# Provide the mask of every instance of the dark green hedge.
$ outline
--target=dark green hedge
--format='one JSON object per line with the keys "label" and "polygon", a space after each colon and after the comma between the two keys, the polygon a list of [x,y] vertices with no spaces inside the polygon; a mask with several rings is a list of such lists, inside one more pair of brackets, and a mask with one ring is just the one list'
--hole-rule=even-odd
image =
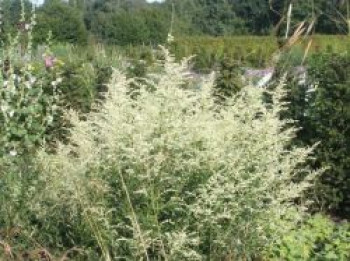
{"label": "dark green hedge", "polygon": [[330,52],[313,54],[308,61],[307,70],[307,82],[303,85],[298,85],[298,79],[294,78],[291,68],[286,87],[289,93],[287,99],[290,104],[288,110],[284,116],[296,120],[297,127],[301,128],[295,141],[300,145],[312,145],[319,142],[319,144],[315,150],[315,158],[311,163],[314,168],[326,168],[325,172],[319,178],[315,187],[310,192],[309,196],[314,198],[318,209],[324,210],[342,216],[348,216],[350,213],[350,171],[350,55]]}

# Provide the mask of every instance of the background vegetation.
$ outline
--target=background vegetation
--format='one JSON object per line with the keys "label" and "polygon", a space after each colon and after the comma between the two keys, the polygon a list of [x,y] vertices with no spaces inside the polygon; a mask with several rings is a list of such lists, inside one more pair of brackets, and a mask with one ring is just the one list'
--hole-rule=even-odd
{"label": "background vegetation", "polygon": [[[3,0],[1,4],[0,105],[0,259],[17,260],[68,259],[77,260],[155,259],[174,260],[218,259],[233,260],[261,259],[266,260],[349,260],[350,229],[347,221],[350,214],[349,183],[350,161],[350,95],[350,41],[347,24],[349,1],[202,1],[166,1],[161,4],[149,4],[142,0],[88,1],[70,1],[48,0],[34,11],[29,1]],[[267,89],[250,86],[245,73],[255,68],[264,68],[274,73]],[[305,32],[296,37],[293,33],[303,20]],[[291,2],[293,6],[291,20],[287,15]],[[165,49],[155,47],[164,43],[173,56]],[[285,37],[288,20],[291,32]],[[195,54],[191,61],[181,59]]]}
{"label": "background vegetation", "polygon": [[[41,42],[46,39],[47,33],[51,30],[53,34],[53,39],[64,42],[83,43],[87,41],[87,30],[95,41],[118,45],[139,44],[154,45],[165,42],[170,28],[175,37],[191,35],[221,36],[245,35],[249,34],[258,35],[271,35],[280,36],[285,35],[288,8],[292,3],[292,28],[302,21],[314,26],[314,32],[320,34],[348,34],[349,4],[346,0],[307,0],[273,0],[269,1],[253,0],[248,1],[240,0],[188,0],[176,1],[168,0],[161,3],[150,4],[143,0],[102,0],[92,1],[72,0],[65,2],[58,0],[46,0],[44,4],[37,8],[38,22],[35,33],[37,42]],[[8,31],[13,30],[18,24],[20,13],[20,0],[3,0],[4,28]],[[25,8],[30,9],[29,1],[24,1]]]}

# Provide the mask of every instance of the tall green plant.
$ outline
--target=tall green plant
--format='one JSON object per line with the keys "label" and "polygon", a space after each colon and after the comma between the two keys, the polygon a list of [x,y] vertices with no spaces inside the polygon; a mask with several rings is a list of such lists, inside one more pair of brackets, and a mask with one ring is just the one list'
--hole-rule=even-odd
{"label": "tall green plant", "polygon": [[[33,185],[38,181],[33,170],[33,156],[36,149],[44,144],[48,137],[47,130],[52,126],[56,116],[58,99],[57,88],[60,81],[58,77],[59,72],[54,67],[53,58],[47,52],[45,57],[46,67],[42,59],[40,64],[34,62],[32,55],[32,31],[35,24],[35,14],[33,9],[29,22],[24,12],[25,7],[22,2],[22,13],[17,34],[11,35],[6,43],[0,50],[0,63],[1,67],[0,78],[0,186],[1,193],[0,198],[0,240],[1,250],[5,250],[5,257],[0,254],[1,259],[9,257],[20,259],[22,257],[12,255],[12,239],[17,237],[21,229],[20,225],[23,220],[23,215],[29,214],[24,206],[33,193]],[[27,221],[32,219],[27,215]],[[27,243],[29,237],[25,236]]]}
{"label": "tall green plant", "polygon": [[[2,49],[0,59],[2,66],[2,71],[0,77],[0,104],[1,108],[0,115],[1,154],[8,153],[14,156],[20,153],[29,151],[44,140],[46,129],[52,124],[55,113],[56,104],[58,98],[56,89],[59,79],[55,80],[56,74],[53,70],[48,73],[45,68],[44,63],[38,67],[31,62],[32,54],[32,31],[35,24],[35,14],[33,9],[30,21],[26,21],[24,9],[24,4],[22,4],[22,14],[19,22],[20,26],[16,35],[10,39],[9,44]],[[48,55],[45,59],[49,59]],[[46,69],[51,71],[51,68]]]}
{"label": "tall green plant", "polygon": [[88,33],[86,29],[81,11],[72,7],[67,3],[63,1],[59,0],[44,1],[46,2],[37,10],[38,16],[38,24],[34,30],[35,40],[36,43],[44,43],[48,33],[52,31],[52,40],[58,42],[63,42],[82,45],[86,45],[88,38]]}
{"label": "tall green plant", "polygon": [[214,93],[213,94],[216,98],[219,103],[224,103],[226,99],[228,99],[240,91],[243,87],[243,82],[242,78],[243,72],[240,68],[239,63],[230,59],[226,58],[221,62],[217,77],[215,83]]}

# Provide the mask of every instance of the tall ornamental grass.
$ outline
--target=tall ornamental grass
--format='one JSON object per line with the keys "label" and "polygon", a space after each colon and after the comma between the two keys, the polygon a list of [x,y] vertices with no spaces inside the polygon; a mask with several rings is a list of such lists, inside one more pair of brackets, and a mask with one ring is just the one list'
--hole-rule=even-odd
{"label": "tall ornamental grass", "polygon": [[259,256],[267,247],[275,242],[303,216],[304,204],[295,205],[315,174],[300,168],[313,148],[298,148],[290,146],[295,130],[286,126],[286,122],[279,119],[279,115],[284,106],[280,101],[283,95],[281,88],[272,94],[273,105],[266,105],[263,100],[265,91],[251,87],[244,88],[239,94],[227,99],[224,105],[217,105],[212,95],[213,79],[208,79],[199,90],[190,88],[187,61],[177,64],[165,51],[165,59],[159,63],[158,73],[150,75],[135,91],[135,95],[130,94],[130,81],[120,71],[115,71],[103,102],[83,118],[73,111],[66,114],[73,126],[69,144],[58,143],[56,153],[52,154],[41,150],[37,156],[35,173],[28,189],[28,196],[16,220],[30,239],[52,251],[58,251],[76,247],[83,250],[84,260],[244,260]]}

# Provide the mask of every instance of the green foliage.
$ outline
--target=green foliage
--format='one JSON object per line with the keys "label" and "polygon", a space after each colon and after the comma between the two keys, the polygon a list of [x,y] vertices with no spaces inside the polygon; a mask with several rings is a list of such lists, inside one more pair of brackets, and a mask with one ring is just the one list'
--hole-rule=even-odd
{"label": "green foliage", "polygon": [[[47,0],[43,6],[38,7],[38,25],[36,36],[37,41],[42,42],[46,37],[48,31],[52,30],[55,40],[83,44],[87,41],[87,28],[94,39],[112,44],[126,45],[131,44],[157,44],[165,42],[167,34],[171,30],[175,37],[197,35],[220,36],[245,35],[249,34],[258,35],[267,35],[273,33],[272,29],[278,24],[277,35],[284,35],[286,26],[285,19],[290,0],[279,1],[243,0],[207,0],[165,1],[160,4],[149,4],[144,0],[104,0],[90,1],[72,0],[67,3],[61,0]],[[311,1],[293,0],[292,28],[302,21],[315,25],[315,33],[344,34],[348,33],[347,22],[347,12],[346,1],[340,1],[336,3],[326,0],[315,0]],[[3,0],[4,18],[4,27],[8,33],[14,30],[20,14],[20,0]],[[30,8],[30,1],[24,1],[26,8]]]}
{"label": "green foliage", "polygon": [[224,59],[221,63],[217,77],[215,83],[214,91],[213,95],[217,99],[218,103],[225,103],[226,98],[230,98],[237,93],[243,88],[242,76],[243,72],[239,64],[232,60],[228,59]]}
{"label": "green foliage", "polygon": [[278,25],[277,32],[278,35],[284,35],[286,26],[286,17],[290,3],[292,6],[292,17],[291,21],[292,27],[303,21],[310,25],[310,24],[314,24],[314,31],[321,34],[347,34],[346,18],[347,14],[346,7],[347,1],[313,0],[309,1],[299,0],[272,0],[270,3],[270,19],[274,25]]}
{"label": "green foliage", "polygon": [[142,44],[147,38],[146,27],[144,21],[140,17],[136,16],[132,16],[125,11],[118,12],[120,13],[111,14],[109,19],[105,14],[100,14],[101,18],[98,22],[100,24],[95,25],[101,38],[106,39],[108,43],[113,44],[125,45],[130,44]]}
{"label": "green foliage", "polygon": [[[9,40],[8,38],[8,34],[16,33],[19,25],[19,21],[25,21],[30,19],[29,15],[32,8],[30,7],[32,6],[30,2],[25,0],[3,0],[0,2],[1,16],[1,24],[2,30],[0,36],[0,40],[5,42]],[[22,8],[23,10],[25,12],[22,12]]]}
{"label": "green foliage", "polygon": [[214,69],[216,69],[222,60],[227,59],[235,60],[243,66],[261,67],[267,64],[270,60],[272,55],[278,49],[275,37],[238,36],[236,37],[208,37],[204,36],[202,37],[185,37],[175,38],[175,42],[171,44],[171,49],[178,59],[194,54],[195,56],[194,61],[194,69],[199,71],[208,72]]}
{"label": "green foliage", "polygon": [[189,27],[193,28],[192,32],[214,36],[223,35],[252,34],[256,35],[269,34],[274,27],[278,25],[277,34],[284,34],[286,26],[285,19],[290,2],[293,4],[292,17],[292,27],[305,20],[308,24],[315,23],[316,32],[320,33],[337,34],[346,34],[348,31],[346,21],[347,12],[346,7],[346,1],[312,0],[313,1],[297,0],[272,0],[268,1],[254,0],[193,0],[189,1],[165,1],[164,5],[170,8],[173,3],[177,14],[177,21],[181,22],[186,21]]}
{"label": "green foliage", "polygon": [[[9,153],[22,153],[28,150],[33,150],[45,140],[51,142],[57,139],[64,140],[68,137],[66,127],[70,124],[64,119],[62,110],[70,108],[82,113],[90,111],[92,106],[102,95],[106,90],[105,84],[109,81],[112,73],[111,65],[113,60],[106,62],[100,61],[97,53],[92,61],[88,62],[86,57],[82,60],[84,52],[76,53],[74,57],[67,54],[77,49],[72,50],[67,46],[65,50],[66,54],[56,57],[50,52],[39,53],[37,57],[26,55],[22,57],[15,56],[10,50],[4,51],[3,68],[1,80],[1,107],[1,123],[2,148]],[[52,59],[52,67],[45,67],[45,59]],[[10,67],[6,69],[8,63]]]}
{"label": "green foliage", "polygon": [[[170,25],[168,3],[150,6],[143,1],[71,1],[67,4],[54,0],[40,7],[36,40],[43,41],[51,28],[55,41],[86,43],[86,31],[82,23],[83,10],[87,26],[107,42],[121,44],[124,48],[94,45],[81,48],[68,45],[56,45],[43,51],[40,46],[32,53],[32,31],[35,20],[25,15],[18,16],[25,26],[6,40],[1,56],[0,97],[0,195],[0,259],[43,259],[49,249],[53,259],[63,260],[66,250],[71,260],[114,260],[118,258],[160,260],[234,260],[259,258],[264,255],[273,260],[349,260],[349,224],[335,224],[319,215],[303,222],[304,205],[294,203],[315,200],[312,210],[329,210],[345,216],[349,213],[349,106],[349,56],[332,53],[321,54],[325,48],[340,52],[348,48],[350,38],[344,36],[330,37],[315,36],[310,51],[317,54],[306,60],[308,67],[308,80],[301,85],[294,69],[303,62],[307,38],[283,55],[277,70],[280,77],[287,71],[287,96],[278,87],[269,96],[273,104],[266,107],[264,90],[242,87],[240,66],[266,66],[277,49],[275,37],[194,37],[176,38],[171,46],[178,59],[196,53],[195,69],[206,72],[219,68],[217,79],[201,83],[200,90],[191,87],[193,73],[187,66],[187,60],[178,65],[166,52],[155,64],[152,45],[165,40]],[[174,29],[185,28],[187,33],[209,32],[215,35],[249,32],[254,28],[257,34],[265,34],[270,22],[258,22],[266,17],[266,4],[259,1],[233,1],[237,6],[230,6],[230,1],[219,1],[215,9],[211,1],[202,1],[203,7],[198,6],[199,1],[182,1],[182,13],[176,9]],[[317,180],[316,186],[311,186],[308,164],[314,169],[329,167]],[[72,30],[58,20],[54,13],[67,12],[67,20],[77,25]],[[6,32],[16,31],[10,16],[6,13]],[[307,159],[312,149],[302,149],[320,141],[311,159]],[[130,58],[124,67],[120,53]],[[258,20],[248,21],[244,17],[255,14]],[[19,8],[8,1],[4,7]],[[295,13],[300,20],[304,14],[299,10]],[[48,57],[53,65],[44,65]],[[51,27],[45,25],[52,22],[58,24]],[[128,43],[151,45],[132,46]],[[284,101],[290,103],[285,111]],[[218,107],[218,101],[227,105]],[[199,17],[193,18],[195,9]],[[302,128],[296,132],[294,125]],[[113,72],[112,66],[120,69]]]}
{"label": "green foliage", "polygon": [[90,13],[87,18],[91,31],[100,39],[108,44],[127,45],[131,44],[135,45],[144,44],[154,44],[164,43],[166,39],[170,25],[169,15],[165,13],[150,7],[144,8],[119,8],[111,10],[107,8],[109,2],[107,0]]}
{"label": "green foliage", "polygon": [[[246,29],[250,34],[257,35],[266,35],[270,31],[272,26],[270,16],[270,12],[271,12],[269,4],[271,4],[267,1],[253,0],[248,1],[242,0],[231,0],[230,3],[233,9],[236,13],[239,18],[243,21]],[[251,19],[252,17],[255,19]]]}
{"label": "green foliage", "polygon": [[[282,62],[279,66],[282,75],[286,70],[288,72],[286,87],[289,93],[285,101],[289,103],[289,108],[283,115],[283,117],[296,120],[297,127],[301,128],[295,140],[297,144],[311,145],[320,142],[315,152],[315,158],[311,164],[316,168],[328,168],[318,180],[316,187],[309,192],[310,197],[316,197],[317,208],[343,216],[347,216],[350,212],[350,200],[348,192],[350,188],[349,178],[350,162],[349,154],[350,142],[350,130],[349,126],[350,114],[350,62],[349,55],[343,54],[329,53],[320,53],[313,55],[308,59],[307,66],[307,80],[300,84],[300,79],[296,76],[298,67],[292,66]],[[289,55],[287,59],[289,62]]]}
{"label": "green foliage", "polygon": [[[50,68],[45,68],[44,63],[40,64],[35,64],[30,61],[32,53],[31,35],[34,24],[33,20],[28,26],[28,30],[20,30],[7,47],[3,49],[0,58],[1,67],[0,83],[1,87],[0,92],[0,104],[1,108],[0,117],[0,122],[1,148],[0,155],[7,154],[15,155],[29,152],[44,141],[46,131],[52,123],[56,113],[56,106],[58,98],[56,89],[58,81],[57,78],[59,73],[56,69]],[[20,22],[23,22],[24,16],[24,9],[21,10],[23,14]],[[47,53],[45,59],[49,57]]]}
{"label": "green foliage", "polygon": [[[19,23],[25,24],[25,28],[19,28],[16,34],[10,36],[2,50],[0,58],[1,69],[0,82],[2,87],[0,91],[1,97],[1,141],[2,153],[20,154],[33,152],[42,142],[65,138],[67,122],[63,121],[62,108],[72,108],[80,112],[88,112],[92,105],[105,89],[104,85],[108,82],[111,76],[111,66],[117,66],[117,57],[107,60],[105,51],[97,46],[84,51],[68,46],[55,46],[56,51],[61,57],[56,56],[46,46],[41,46],[33,51],[32,42],[32,34],[35,24],[35,13],[32,11],[32,17],[28,18],[25,12],[25,5],[22,5],[22,13]],[[24,19],[30,19],[29,23]]]}
{"label": "green foliage", "polygon": [[95,100],[96,94],[96,84],[97,76],[94,68],[91,64],[80,61],[66,61],[62,69],[62,81],[60,85],[60,93],[65,104],[65,107],[71,108],[80,111],[84,112],[88,112]]}
{"label": "green foliage", "polygon": [[328,166],[330,169],[324,173],[316,190],[321,204],[338,210],[339,214],[346,215],[350,212],[350,198],[348,192],[350,188],[350,150],[350,127],[349,123],[350,119],[350,55],[338,55],[334,53],[315,56],[311,59],[308,72],[310,79],[315,85],[315,90],[311,98],[311,104],[307,111],[307,117],[304,130],[301,135],[301,139],[308,144],[320,139],[321,143],[316,151],[316,159],[315,166]]}
{"label": "green foliage", "polygon": [[[87,49],[68,45],[56,45],[51,48],[57,55],[57,63],[60,62],[60,82],[58,86],[58,91],[60,98],[58,107],[65,110],[72,109],[82,114],[89,112],[95,104],[103,99],[104,94],[107,90],[107,84],[111,78],[112,72],[112,66],[116,68],[121,66],[121,60],[118,53],[114,50],[107,50],[100,46],[91,46]],[[62,110],[60,110],[60,117],[55,118],[54,125],[47,131],[53,139],[65,140],[69,137],[67,129],[70,125],[69,121],[64,117]]]}
{"label": "green foliage", "polygon": [[38,145],[45,135],[46,130],[52,122],[55,113],[54,106],[56,102],[55,86],[50,86],[50,84],[46,84],[46,77],[41,77],[36,74],[32,74],[28,68],[21,68],[14,71],[9,77],[2,80],[1,83],[3,87],[1,90],[1,106],[2,112],[1,119],[2,153],[14,153],[12,154],[22,153],[26,149],[32,149],[32,146]]}
{"label": "green foliage", "polygon": [[86,44],[88,35],[84,23],[82,13],[78,10],[70,6],[66,3],[60,0],[48,0],[37,12],[37,25],[34,32],[35,42],[40,43],[45,42],[47,37],[50,32],[52,33],[52,40],[58,42],[63,42],[77,44]]}
{"label": "green foliage", "polygon": [[247,28],[245,27],[244,20],[238,17],[232,8],[232,5],[225,1],[216,1],[215,5],[212,1],[201,1],[203,3],[198,3],[198,0],[196,4],[201,6],[200,13],[196,15],[192,14],[193,16],[192,20],[193,22],[193,26],[199,29],[202,33],[214,36],[226,35],[239,34],[243,34],[247,32]]}
{"label": "green foliage", "polygon": [[333,222],[328,218],[321,215],[317,214],[301,224],[286,235],[277,244],[273,246],[268,256],[268,260],[313,260],[318,261],[325,260],[350,260],[350,225],[346,222],[338,224]]}

